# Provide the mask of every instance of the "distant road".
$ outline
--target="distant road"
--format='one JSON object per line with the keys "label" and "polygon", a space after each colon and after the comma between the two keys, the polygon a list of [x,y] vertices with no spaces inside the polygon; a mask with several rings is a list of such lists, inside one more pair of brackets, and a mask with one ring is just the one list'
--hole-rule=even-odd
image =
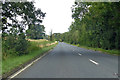
{"label": "distant road", "polygon": [[105,54],[95,51],[85,49],[74,46],[61,42],[59,42],[59,43],[54,49],[41,59],[39,60],[38,61],[15,77],[16,78],[117,78],[118,68],[118,57],[113,55]]}

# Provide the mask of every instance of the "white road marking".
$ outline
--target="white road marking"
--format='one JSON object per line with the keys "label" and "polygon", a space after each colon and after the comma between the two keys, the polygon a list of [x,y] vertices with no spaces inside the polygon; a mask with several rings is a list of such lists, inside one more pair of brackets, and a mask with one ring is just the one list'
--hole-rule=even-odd
{"label": "white road marking", "polygon": [[20,70],[15,74],[10,77],[11,78],[13,78],[19,74],[27,68],[33,64],[32,62],[31,64],[27,65],[27,66]]}
{"label": "white road marking", "polygon": [[98,65],[100,64],[90,59],[88,60],[97,65]]}
{"label": "white road marking", "polygon": [[114,73],[114,75],[119,76],[120,76],[118,73]]}
{"label": "white road marking", "polygon": [[79,53],[78,53],[78,55],[83,55]]}
{"label": "white road marking", "polygon": [[9,77],[9,79],[13,78],[19,74],[26,69],[32,65],[37,61],[43,57],[49,52],[51,51],[51,50],[47,52],[32,62],[17,72]]}

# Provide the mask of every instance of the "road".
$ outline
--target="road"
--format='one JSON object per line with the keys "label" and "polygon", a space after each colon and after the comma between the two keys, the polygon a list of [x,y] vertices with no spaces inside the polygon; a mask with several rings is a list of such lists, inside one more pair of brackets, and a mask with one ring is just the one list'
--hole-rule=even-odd
{"label": "road", "polygon": [[51,51],[45,56],[39,60],[38,61],[15,77],[16,78],[117,78],[118,68],[118,57],[113,55],[105,54],[101,53],[101,52],[89,50],[82,48],[81,48],[71,45],[62,42],[58,42],[60,43]]}

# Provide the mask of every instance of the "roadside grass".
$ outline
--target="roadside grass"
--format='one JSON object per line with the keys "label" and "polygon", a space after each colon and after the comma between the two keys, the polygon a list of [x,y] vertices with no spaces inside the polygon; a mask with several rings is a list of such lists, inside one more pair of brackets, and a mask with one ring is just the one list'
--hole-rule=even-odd
{"label": "roadside grass", "polygon": [[50,41],[46,40],[42,39],[44,40],[39,39],[41,40],[31,40],[29,41],[33,44],[44,45],[45,45],[49,43],[53,43],[55,41]]}
{"label": "roadside grass", "polygon": [[116,55],[120,55],[120,50],[113,50],[115,49],[111,50],[107,50],[100,48],[95,48],[84,46],[79,46],[79,47],[88,49],[96,51],[99,51],[104,53]]}
{"label": "roadside grass", "polygon": [[30,44],[28,51],[29,49],[30,51],[28,54],[20,56],[17,56],[11,55],[6,59],[2,61],[2,74],[4,74],[9,72],[15,68],[19,66],[32,59],[35,57],[40,55],[48,51],[56,46],[58,44],[56,44],[49,46],[46,47],[46,46],[42,48],[38,47],[37,45],[41,44],[45,44],[44,45],[48,43],[53,43],[50,41],[46,41],[40,42],[38,43],[37,41],[37,43],[33,41],[30,41],[31,46]]}
{"label": "roadside grass", "polygon": [[[100,48],[96,48],[84,46],[82,46],[78,44],[71,44],[72,45],[83,48],[91,50],[98,51],[104,53],[115,55],[120,55],[120,50],[114,50],[116,49],[111,50],[107,50]],[[67,43],[69,44],[71,43]]]}
{"label": "roadside grass", "polygon": [[40,41],[30,41],[30,45],[28,49],[29,53],[30,52],[37,50],[42,49],[40,46],[40,45],[44,45],[46,47],[45,45],[48,44],[53,43],[53,41],[42,41],[41,43],[41,39]]}
{"label": "roadside grass", "polygon": [[45,41],[43,42],[31,41],[32,46],[33,45],[37,45],[35,46],[40,45],[45,45],[49,43],[53,43],[53,41]]}
{"label": "roadside grass", "polygon": [[33,39],[28,39],[26,40],[31,41],[42,42],[49,41],[45,39],[35,39],[37,40]]}

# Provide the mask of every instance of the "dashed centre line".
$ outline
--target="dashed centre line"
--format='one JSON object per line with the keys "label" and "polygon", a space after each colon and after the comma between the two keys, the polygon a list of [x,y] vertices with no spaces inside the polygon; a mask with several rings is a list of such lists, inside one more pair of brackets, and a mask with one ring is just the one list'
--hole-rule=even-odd
{"label": "dashed centre line", "polygon": [[79,53],[78,53],[78,55],[83,55]]}
{"label": "dashed centre line", "polygon": [[96,65],[98,65],[100,64],[95,61],[90,59],[88,60]]}

